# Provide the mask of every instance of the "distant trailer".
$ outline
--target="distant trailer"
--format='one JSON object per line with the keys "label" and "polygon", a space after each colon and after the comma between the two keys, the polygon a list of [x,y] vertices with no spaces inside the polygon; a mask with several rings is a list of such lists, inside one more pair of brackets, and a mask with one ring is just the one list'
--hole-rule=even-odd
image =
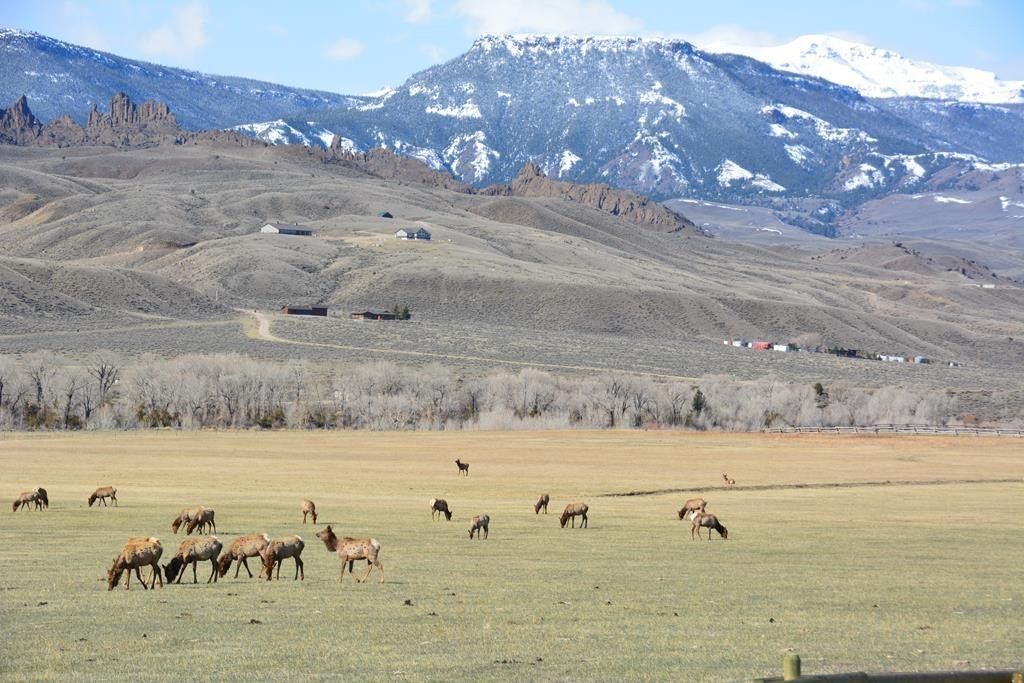
{"label": "distant trailer", "polygon": [[790,347],[786,344],[774,344],[772,348],[774,351],[783,352],[788,352]]}
{"label": "distant trailer", "polygon": [[287,305],[282,307],[280,313],[287,315],[296,315],[319,316],[325,317],[328,315],[328,311],[327,307],[319,307],[315,306],[307,307],[298,307]]}
{"label": "distant trailer", "polygon": [[763,341],[755,341],[752,348],[755,350],[765,351],[766,350],[770,350],[773,346],[771,342]]}
{"label": "distant trailer", "polygon": [[260,232],[266,234],[275,234],[301,236],[313,236],[315,232],[311,229],[303,226],[282,224],[267,223],[261,228]]}

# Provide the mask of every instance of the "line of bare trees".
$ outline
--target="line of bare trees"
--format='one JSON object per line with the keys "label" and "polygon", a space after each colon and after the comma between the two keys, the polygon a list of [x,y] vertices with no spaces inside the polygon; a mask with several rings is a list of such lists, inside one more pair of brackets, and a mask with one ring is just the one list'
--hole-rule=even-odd
{"label": "line of bare trees", "polygon": [[561,376],[530,368],[514,372],[501,371],[482,377],[463,377],[440,365],[413,367],[383,361],[354,367],[308,362],[278,363],[234,355],[188,355],[168,360],[146,356],[129,361],[113,355],[98,355],[85,361],[55,358],[50,353],[33,353],[20,358],[0,355],[0,429],[45,429],[50,430],[176,428],[284,428],[398,430],[425,429],[516,429],[582,427],[617,428],[665,427],[744,431],[787,426],[863,426],[879,422],[939,425],[956,423],[957,399],[939,391],[923,393],[896,387],[871,388],[794,384],[771,377],[749,382],[726,376],[707,376],[696,382],[661,382],[647,377],[613,373],[593,377]]}

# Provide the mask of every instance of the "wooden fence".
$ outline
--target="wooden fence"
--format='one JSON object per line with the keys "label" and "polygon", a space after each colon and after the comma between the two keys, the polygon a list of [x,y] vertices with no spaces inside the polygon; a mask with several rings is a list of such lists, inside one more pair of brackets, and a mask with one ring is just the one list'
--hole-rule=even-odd
{"label": "wooden fence", "polygon": [[825,433],[848,434],[913,434],[936,435],[971,436],[1024,437],[1024,429],[958,426],[915,425],[911,424],[878,424],[869,426],[831,427],[787,427],[763,429],[762,433]]}

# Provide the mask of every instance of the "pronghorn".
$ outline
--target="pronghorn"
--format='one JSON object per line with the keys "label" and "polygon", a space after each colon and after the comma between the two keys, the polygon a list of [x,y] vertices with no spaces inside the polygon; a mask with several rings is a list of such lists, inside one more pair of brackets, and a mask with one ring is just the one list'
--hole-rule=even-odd
{"label": "pronghorn", "polygon": [[723,478],[726,483],[731,486],[731,485],[735,485],[735,481],[734,479],[729,477],[727,474],[723,473]]}

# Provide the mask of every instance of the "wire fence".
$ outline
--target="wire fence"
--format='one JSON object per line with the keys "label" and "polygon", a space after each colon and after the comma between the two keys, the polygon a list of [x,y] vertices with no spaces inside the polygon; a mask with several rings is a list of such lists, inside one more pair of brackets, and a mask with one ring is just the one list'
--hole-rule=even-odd
{"label": "wire fence", "polygon": [[1005,428],[962,426],[946,426],[903,424],[879,424],[868,426],[799,427],[764,428],[761,433],[779,433],[783,434],[804,433],[865,434],[909,434],[967,436],[1024,437],[1024,429],[1016,428]]}

